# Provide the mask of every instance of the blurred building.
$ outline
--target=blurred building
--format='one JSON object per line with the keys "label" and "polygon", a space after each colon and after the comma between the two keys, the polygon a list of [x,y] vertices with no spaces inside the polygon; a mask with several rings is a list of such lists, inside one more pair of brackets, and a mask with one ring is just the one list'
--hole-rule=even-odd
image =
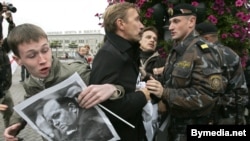
{"label": "blurred building", "polygon": [[74,57],[77,49],[80,46],[88,44],[90,47],[90,53],[93,55],[95,55],[100,47],[101,43],[102,43],[104,38],[104,34],[100,32],[102,31],[100,30],[85,30],[81,31],[65,31],[51,32],[47,32],[48,38],[50,43],[56,43],[55,47],[52,47],[53,56],[54,55],[58,57],[62,57],[66,55],[66,54],[70,57]]}

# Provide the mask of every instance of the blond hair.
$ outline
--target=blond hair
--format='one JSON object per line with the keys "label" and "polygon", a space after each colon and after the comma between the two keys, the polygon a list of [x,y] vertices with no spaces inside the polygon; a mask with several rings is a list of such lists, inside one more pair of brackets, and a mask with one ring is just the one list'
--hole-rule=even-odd
{"label": "blond hair", "polygon": [[135,9],[139,14],[139,9],[136,4],[127,2],[124,2],[120,3],[115,3],[109,6],[106,10],[103,16],[104,21],[103,24],[105,31],[110,32],[115,32],[117,28],[116,24],[116,20],[118,19],[122,19],[126,21],[127,19],[127,11],[132,8]]}

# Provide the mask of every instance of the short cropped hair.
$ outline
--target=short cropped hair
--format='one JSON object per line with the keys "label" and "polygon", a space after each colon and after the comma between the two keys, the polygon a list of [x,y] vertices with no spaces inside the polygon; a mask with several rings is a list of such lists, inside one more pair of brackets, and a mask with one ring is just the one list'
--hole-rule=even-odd
{"label": "short cropped hair", "polygon": [[19,50],[18,51],[18,46],[23,43],[30,43],[32,41],[38,42],[41,38],[44,38],[48,40],[47,34],[45,33],[43,29],[36,25],[27,23],[26,24],[22,24],[17,26],[13,29],[10,32],[7,38],[7,41],[9,46],[12,50],[13,52],[16,56],[20,57]]}
{"label": "short cropped hair", "polygon": [[115,3],[111,5],[108,7],[107,8],[103,16],[104,21],[103,24],[105,31],[110,32],[115,32],[117,28],[116,24],[116,20],[120,18],[126,21],[127,19],[127,11],[132,8],[135,9],[139,14],[139,9],[136,4],[127,2],[124,2],[120,3]]}
{"label": "short cropped hair", "polygon": [[141,32],[140,33],[141,38],[142,37],[143,33],[147,31],[151,31],[155,33],[157,36],[158,38],[158,30],[153,26],[150,26],[143,28]]}

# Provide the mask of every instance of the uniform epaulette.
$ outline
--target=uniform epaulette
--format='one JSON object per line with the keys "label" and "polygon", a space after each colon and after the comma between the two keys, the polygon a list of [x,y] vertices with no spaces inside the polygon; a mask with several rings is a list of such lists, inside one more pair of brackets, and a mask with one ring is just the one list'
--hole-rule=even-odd
{"label": "uniform epaulette", "polygon": [[204,43],[206,42],[201,41],[197,41],[196,43],[199,48],[204,52],[210,52],[208,44]]}

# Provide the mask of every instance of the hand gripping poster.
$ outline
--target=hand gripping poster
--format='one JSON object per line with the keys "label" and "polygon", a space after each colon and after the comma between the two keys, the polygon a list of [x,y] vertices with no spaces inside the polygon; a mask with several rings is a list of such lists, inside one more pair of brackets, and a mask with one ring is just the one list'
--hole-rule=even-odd
{"label": "hand gripping poster", "polygon": [[77,99],[78,95],[83,89],[87,87],[80,77],[77,73],[75,73],[67,79],[58,84],[54,86],[44,90],[20,103],[14,107],[14,110],[35,130],[42,136],[49,141],[115,141],[121,139],[118,135],[113,126],[100,107],[98,106],[88,109],[84,109],[78,106]]}

